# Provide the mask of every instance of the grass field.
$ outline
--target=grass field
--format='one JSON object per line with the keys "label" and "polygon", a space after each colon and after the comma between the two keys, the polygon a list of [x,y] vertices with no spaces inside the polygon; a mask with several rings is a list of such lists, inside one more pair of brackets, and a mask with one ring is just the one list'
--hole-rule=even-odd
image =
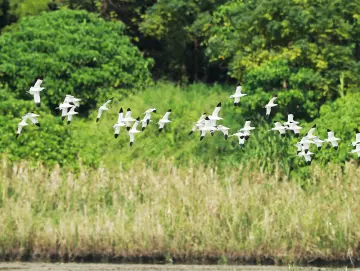
{"label": "grass field", "polygon": [[181,169],[173,166],[171,162],[162,161],[150,168],[142,164],[135,165],[129,170],[123,171],[121,167],[90,169],[81,166],[78,172],[65,172],[58,167],[51,169],[42,166],[25,163],[9,165],[4,157],[0,169],[0,256],[5,259],[74,260],[96,255],[100,260],[123,259],[162,259],[168,262],[206,262],[227,263],[240,262],[305,263],[317,260],[357,262],[359,258],[359,244],[360,202],[357,197],[360,187],[360,171],[355,164],[347,163],[344,168],[328,165],[326,171],[316,166],[311,167],[311,175],[306,184],[288,180],[279,166],[271,176],[261,171],[256,163],[249,163],[247,167],[240,167],[222,171],[202,166],[191,166]]}

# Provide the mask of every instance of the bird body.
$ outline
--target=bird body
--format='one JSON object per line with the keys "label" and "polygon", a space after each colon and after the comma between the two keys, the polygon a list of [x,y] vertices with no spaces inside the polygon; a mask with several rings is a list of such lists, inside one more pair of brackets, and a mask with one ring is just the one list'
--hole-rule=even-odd
{"label": "bird body", "polygon": [[292,130],[294,132],[295,136],[299,136],[300,134],[300,130],[303,128],[299,126],[295,123],[290,123],[287,129],[290,130]]}
{"label": "bird body", "polygon": [[295,121],[294,120],[294,115],[292,114],[288,114],[288,118],[287,122],[282,123],[285,124],[283,125],[289,126],[293,124],[299,124],[299,122]]}
{"label": "bird body", "polygon": [[238,106],[240,101],[240,98],[247,95],[247,94],[242,93],[242,89],[241,85],[238,85],[236,88],[235,94],[234,94],[228,97],[230,98],[234,98],[234,106]]}
{"label": "bird body", "polygon": [[308,152],[304,151],[302,151],[298,153],[298,156],[303,157],[304,157],[305,161],[308,165],[310,165],[312,160],[311,155],[315,154],[314,153],[307,151]]}
{"label": "bird body", "polygon": [[204,126],[205,119],[207,115],[206,113],[203,113],[200,117],[199,119],[194,125],[192,129],[189,134],[190,135],[194,132],[198,130],[200,130],[200,128]]}
{"label": "bird body", "polygon": [[129,131],[131,126],[132,122],[137,121],[133,118],[132,117],[132,112],[130,108],[128,108],[126,114],[125,113],[125,118],[123,118],[123,121],[126,125],[127,130]]}
{"label": "bird body", "polygon": [[145,129],[150,122],[151,120],[151,113],[156,113],[156,108],[151,108],[147,110],[142,114],[145,114],[144,118],[141,120],[142,126],[142,132]]}
{"label": "bird body", "polygon": [[135,134],[139,133],[141,132],[137,130],[137,127],[140,121],[140,120],[139,116],[135,121],[135,122],[132,127],[128,132],[130,139],[130,146],[131,148],[133,144],[135,139]]}
{"label": "bird body", "polygon": [[281,136],[285,136],[286,131],[286,127],[284,126],[279,122],[276,122],[274,123],[275,127],[270,130],[273,131],[277,131],[279,132]]}
{"label": "bird body", "polygon": [[360,143],[360,132],[357,128],[356,131],[356,140],[350,144],[355,147],[356,146]]}
{"label": "bird body", "polygon": [[170,108],[159,121],[158,123],[159,125],[159,131],[160,133],[163,129],[165,125],[166,124],[171,122],[173,122],[169,120],[169,117],[172,111]]}
{"label": "bird body", "polygon": [[264,108],[266,108],[266,116],[269,116],[271,112],[271,108],[276,106],[279,105],[274,103],[277,98],[277,95],[274,95],[276,96],[272,97],[268,103],[269,104],[266,104]]}
{"label": "bird body", "polygon": [[356,153],[359,159],[360,157],[360,144],[358,144],[354,147],[357,147],[349,153]]}
{"label": "bird body", "polygon": [[16,134],[16,138],[19,136],[22,131],[23,127],[27,126],[29,124],[26,122],[28,118],[25,116],[18,125],[17,133]]}
{"label": "bird body", "polygon": [[42,79],[37,79],[37,80],[33,87],[30,87],[29,94],[33,95],[34,99],[34,101],[37,107],[40,107],[40,92],[44,89],[46,88],[42,87],[41,86],[41,85],[43,81]]}
{"label": "bird body", "polygon": [[79,113],[74,110],[78,107],[75,105],[73,106],[72,106],[67,114],[67,119],[68,117],[67,124],[69,125],[71,123],[73,116],[79,114]]}
{"label": "bird body", "polygon": [[238,137],[240,147],[242,147],[245,143],[246,140],[245,136],[246,136],[245,134],[241,132],[238,132],[230,136],[233,137],[235,136]]}
{"label": "bird body", "polygon": [[228,138],[228,132],[230,128],[226,127],[222,125],[218,125],[217,128],[217,130],[221,131],[223,134],[225,139],[227,140]]}
{"label": "bird body", "polygon": [[204,121],[204,126],[200,128],[201,133],[200,140],[200,141],[205,137],[207,132],[210,132],[211,133],[217,130],[217,129],[212,123],[209,117],[210,116],[207,116]]}
{"label": "bird body", "polygon": [[340,140],[340,138],[336,138],[334,135],[334,132],[329,129],[327,130],[328,134],[328,138],[325,141],[325,142],[330,143],[335,150],[339,149],[338,148],[338,142],[336,142]]}
{"label": "bird body", "polygon": [[251,133],[251,131],[255,129],[256,128],[251,126],[251,122],[252,121],[249,120],[245,121],[245,126],[238,131],[242,132],[246,140],[248,139]]}
{"label": "bird body", "polygon": [[126,125],[123,121],[124,117],[123,114],[123,110],[121,107],[118,114],[118,119],[116,124],[114,124],[112,128],[115,129],[114,133],[114,137],[117,138],[120,132],[120,128],[126,126]]}

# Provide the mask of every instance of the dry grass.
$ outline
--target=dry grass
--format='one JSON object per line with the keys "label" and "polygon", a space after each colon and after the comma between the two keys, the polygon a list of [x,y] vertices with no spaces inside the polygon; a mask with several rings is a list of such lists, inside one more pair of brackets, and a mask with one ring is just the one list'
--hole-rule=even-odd
{"label": "dry grass", "polygon": [[82,168],[76,173],[66,172],[58,167],[50,169],[25,163],[9,166],[4,158],[0,167],[0,251],[3,257],[11,255],[16,257],[29,256],[46,259],[56,254],[69,260],[92,254],[107,257],[137,257],[142,256],[172,258],[184,260],[217,258],[226,263],[238,260],[254,260],[273,259],[275,263],[310,262],[315,259],[357,261],[360,255],[358,246],[360,238],[360,201],[358,197],[360,188],[360,169],[348,162],[343,169],[331,165],[325,170],[313,166],[311,179],[302,181],[302,187],[296,181],[288,180],[278,168],[272,176],[255,170],[254,165],[248,168],[240,167],[220,174],[214,169],[202,167],[191,167],[179,169],[164,161],[155,170],[143,165],[134,165],[130,171],[101,168],[97,170]]}

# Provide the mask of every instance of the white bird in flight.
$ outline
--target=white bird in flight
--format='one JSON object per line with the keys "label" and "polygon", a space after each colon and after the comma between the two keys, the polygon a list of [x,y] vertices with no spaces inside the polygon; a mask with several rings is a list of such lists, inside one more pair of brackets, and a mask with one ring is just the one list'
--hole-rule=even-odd
{"label": "white bird in flight", "polygon": [[269,104],[266,104],[264,108],[266,108],[266,116],[269,116],[271,112],[271,108],[276,106],[279,105],[274,103],[274,102],[277,98],[277,95],[276,95],[272,97],[268,103]]}
{"label": "white bird in flight", "polygon": [[142,131],[144,131],[147,126],[147,124],[148,126],[151,120],[151,113],[156,113],[156,108],[151,108],[147,110],[142,114],[145,114],[144,118],[141,120],[142,126]]}
{"label": "white bird in flight", "polygon": [[351,145],[355,147],[356,146],[360,143],[360,132],[357,128],[356,131],[356,137],[355,141],[350,144],[351,147]]}
{"label": "white bird in flight", "polygon": [[130,108],[128,108],[124,119],[123,120],[123,121],[126,125],[126,129],[129,131],[131,127],[132,122],[137,121],[133,118],[132,117],[132,112]]}
{"label": "white bird in flight", "polygon": [[308,132],[306,136],[309,140],[314,140],[312,139],[316,138],[316,136],[312,134],[315,132],[316,128],[316,124],[312,126],[312,127]]}
{"label": "white bird in flight", "polygon": [[230,98],[234,98],[234,106],[238,106],[240,102],[240,98],[247,95],[247,94],[242,93],[242,88],[240,84],[236,87],[236,89],[235,94],[234,94],[228,97]]}
{"label": "white bird in flight", "polygon": [[72,106],[67,114],[67,124],[69,125],[71,123],[73,116],[79,114],[79,113],[74,110],[78,107],[75,105],[73,106]]}
{"label": "white bird in flight", "polygon": [[110,109],[106,106],[111,103],[114,97],[113,97],[111,98],[99,108],[97,117],[96,121],[97,123],[100,119],[103,112],[104,111],[106,111]]}
{"label": "white bird in flight", "polygon": [[33,94],[35,105],[38,107],[40,107],[40,92],[44,89],[46,88],[40,86],[42,85],[43,79],[42,78],[38,78],[36,82],[32,88],[31,86],[29,92],[32,96]]}
{"label": "white bird in flight", "polygon": [[80,106],[79,102],[82,100],[78,98],[73,97],[75,96],[70,95],[66,95],[64,101],[64,103],[72,103],[76,106],[78,107]]}
{"label": "white bird in flight", "polygon": [[133,144],[135,139],[135,134],[139,133],[141,132],[137,130],[137,127],[140,121],[140,120],[139,116],[135,121],[135,122],[132,127],[128,132],[130,139],[130,146],[131,148]]}
{"label": "white bird in flight", "polygon": [[246,140],[244,133],[240,132],[238,132],[230,136],[233,137],[235,136],[238,137],[240,147],[241,149],[244,145]]}
{"label": "white bird in flight", "polygon": [[250,135],[251,131],[255,129],[256,128],[251,126],[251,121],[249,120],[248,119],[245,123],[244,127],[239,130],[241,132],[242,132],[246,140],[250,137]]}
{"label": "white bird in flight", "polygon": [[283,138],[286,134],[286,129],[288,129],[279,122],[274,122],[275,127],[270,130],[271,131],[278,131]]}
{"label": "white bird in flight", "polygon": [[118,114],[118,119],[116,124],[113,125],[114,130],[115,129],[114,133],[114,137],[117,138],[120,132],[120,128],[126,126],[124,122],[123,121],[124,117],[123,114],[123,110],[121,107]]}
{"label": "white bird in flight", "polygon": [[312,160],[311,155],[315,154],[309,151],[304,151],[304,150],[300,152],[299,151],[298,156],[303,157],[304,157],[307,165],[310,165]]}
{"label": "white bird in flight", "polygon": [[159,125],[159,131],[160,133],[163,129],[165,125],[166,124],[172,122],[169,119],[169,117],[172,111],[170,108],[159,121],[158,123]]}
{"label": "white bird in flight", "polygon": [[211,132],[210,133],[217,130],[217,129],[213,124],[209,117],[210,116],[207,116],[204,121],[204,126],[200,128],[201,133],[200,138],[200,142],[205,137],[207,132]]}
{"label": "white bird in flight", "polygon": [[350,152],[351,153],[356,153],[359,159],[360,157],[360,144],[356,144],[358,145],[354,145],[356,146],[355,149]]}
{"label": "white bird in flight", "polygon": [[297,138],[298,137],[300,136],[300,130],[303,128],[299,126],[295,123],[290,123],[287,129],[290,130],[292,130]]}
{"label": "white bird in flight", "polygon": [[66,118],[69,108],[70,108],[75,105],[71,102],[72,103],[67,102],[61,103],[60,103],[59,107],[55,108],[61,110],[62,114],[61,117],[62,121]]}
{"label": "white bird in flight", "polygon": [[334,135],[334,132],[329,129],[327,129],[328,134],[328,138],[325,141],[325,142],[330,143],[335,150],[339,149],[338,148],[338,142],[336,142],[340,140],[340,138],[336,138]]}
{"label": "white bird in flight", "polygon": [[221,120],[224,118],[219,117],[219,113],[221,109],[221,103],[222,102],[218,103],[213,112],[212,115],[208,116],[211,121],[213,126],[216,126],[216,122],[217,120]]}
{"label": "white bird in flight", "polygon": [[26,116],[27,119],[31,119],[29,120],[35,125],[39,127],[40,127],[40,124],[38,120],[37,121],[37,117],[39,117],[39,115],[32,112],[31,113],[27,113]]}
{"label": "white bird in flight", "polygon": [[21,121],[18,125],[17,133],[16,134],[16,138],[18,138],[18,137],[22,131],[23,127],[27,126],[28,125],[27,121],[28,117],[26,116],[24,117],[23,117]]}
{"label": "white bird in flight", "polygon": [[287,126],[290,126],[292,124],[298,124],[300,123],[294,120],[294,115],[292,114],[288,114],[288,118],[287,122],[282,123]]}
{"label": "white bird in flight", "polygon": [[207,115],[205,111],[200,117],[199,119],[195,124],[192,129],[189,133],[189,135],[190,135],[196,131],[201,129],[200,128],[204,126],[205,119]]}

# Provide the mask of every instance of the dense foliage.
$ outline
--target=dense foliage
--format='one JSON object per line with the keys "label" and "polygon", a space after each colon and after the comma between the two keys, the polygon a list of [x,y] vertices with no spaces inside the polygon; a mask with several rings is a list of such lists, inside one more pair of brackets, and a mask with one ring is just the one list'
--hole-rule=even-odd
{"label": "dense foliage", "polygon": [[44,85],[47,90],[42,92],[43,105],[54,109],[64,98],[65,94],[73,94],[81,97],[84,105],[82,112],[86,113],[88,109],[94,108],[98,97],[109,97],[115,90],[119,95],[129,93],[133,90],[145,87],[152,81],[148,70],[152,63],[151,59],[144,59],[138,49],[131,44],[129,38],[123,34],[124,25],[117,22],[106,22],[95,15],[82,11],[73,11],[65,10],[49,13],[45,13],[38,17],[25,17],[17,24],[10,27],[7,32],[2,34],[0,38],[0,79],[5,89],[21,99],[28,99],[32,97],[26,93],[35,78],[41,75],[45,77]]}

